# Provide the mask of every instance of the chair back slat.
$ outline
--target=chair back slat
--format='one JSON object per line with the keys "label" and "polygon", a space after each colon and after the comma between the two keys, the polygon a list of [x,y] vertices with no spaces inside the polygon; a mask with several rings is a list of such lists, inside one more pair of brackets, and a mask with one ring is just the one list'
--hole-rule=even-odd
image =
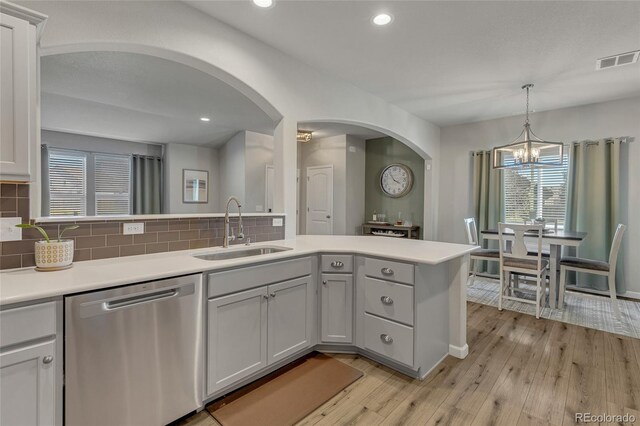
{"label": "chair back slat", "polygon": [[475,218],[465,218],[464,220],[465,226],[468,242],[471,245],[478,245],[478,233]]}
{"label": "chair back slat", "polygon": [[618,254],[621,244],[624,233],[626,229],[626,225],[622,224],[618,224],[612,243],[610,251],[609,260],[610,271],[615,272]]}
{"label": "chair back slat", "polygon": [[[542,260],[542,238],[544,225],[540,224],[528,225],[503,223],[499,223],[498,226],[500,246],[500,254],[501,258],[507,257],[511,258],[522,259],[537,260],[539,270],[541,268]],[[536,241],[536,246],[535,255],[530,255],[525,240],[525,236],[530,239],[535,237]],[[506,251],[506,234],[509,230],[513,232],[513,240],[511,246],[511,251]]]}

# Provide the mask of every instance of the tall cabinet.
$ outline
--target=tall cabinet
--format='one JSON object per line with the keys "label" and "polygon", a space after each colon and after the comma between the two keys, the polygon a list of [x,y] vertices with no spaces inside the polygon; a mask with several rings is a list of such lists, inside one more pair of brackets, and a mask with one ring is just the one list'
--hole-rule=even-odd
{"label": "tall cabinet", "polygon": [[38,65],[37,48],[39,33],[47,16],[8,2],[0,2],[0,181],[32,182],[36,180],[39,162],[39,111]]}

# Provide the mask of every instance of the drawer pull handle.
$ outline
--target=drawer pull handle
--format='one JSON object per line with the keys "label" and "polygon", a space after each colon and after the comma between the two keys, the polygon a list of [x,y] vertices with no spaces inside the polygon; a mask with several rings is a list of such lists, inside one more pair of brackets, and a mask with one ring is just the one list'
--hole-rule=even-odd
{"label": "drawer pull handle", "polygon": [[381,333],[380,338],[384,344],[389,344],[393,343],[393,338],[387,334],[382,334]]}
{"label": "drawer pull handle", "polygon": [[385,305],[392,305],[393,303],[393,299],[388,296],[383,296],[380,298],[382,303]]}
{"label": "drawer pull handle", "polygon": [[48,364],[52,363],[53,359],[53,356],[45,356],[43,359],[43,364]]}
{"label": "drawer pull handle", "polygon": [[381,269],[381,273],[384,275],[393,275],[394,273],[395,272],[391,269],[386,267]]}
{"label": "drawer pull handle", "polygon": [[340,261],[333,261],[332,263],[331,261],[331,266],[335,268],[342,268],[344,265],[344,263]]}

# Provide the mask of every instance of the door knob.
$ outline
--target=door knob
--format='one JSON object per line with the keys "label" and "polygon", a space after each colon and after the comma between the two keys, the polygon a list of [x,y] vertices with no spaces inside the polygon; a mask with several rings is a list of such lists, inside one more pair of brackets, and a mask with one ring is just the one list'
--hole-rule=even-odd
{"label": "door knob", "polygon": [[393,303],[393,299],[388,296],[383,296],[380,298],[382,303],[386,305],[392,305]]}
{"label": "door knob", "polygon": [[43,364],[50,364],[53,360],[53,356],[47,356],[43,357]]}
{"label": "door knob", "polygon": [[332,217],[329,215],[326,216],[327,220],[328,219]]}
{"label": "door knob", "polygon": [[270,293],[270,297],[273,298],[277,297],[276,296],[276,293]]}
{"label": "door knob", "polygon": [[323,279],[322,284],[326,286],[327,285],[327,281],[325,279],[324,281]]}

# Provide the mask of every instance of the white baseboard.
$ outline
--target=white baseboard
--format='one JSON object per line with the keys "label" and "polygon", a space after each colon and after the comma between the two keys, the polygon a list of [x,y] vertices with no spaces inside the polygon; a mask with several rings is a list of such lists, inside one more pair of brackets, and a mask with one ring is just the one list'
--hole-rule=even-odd
{"label": "white baseboard", "polygon": [[467,344],[466,344],[462,347],[455,346],[450,344],[449,347],[449,354],[457,358],[462,359],[466,358],[469,352],[469,348]]}
{"label": "white baseboard", "polygon": [[628,291],[625,292],[625,293],[620,296],[631,298],[634,299],[639,299],[640,301],[640,292]]}

